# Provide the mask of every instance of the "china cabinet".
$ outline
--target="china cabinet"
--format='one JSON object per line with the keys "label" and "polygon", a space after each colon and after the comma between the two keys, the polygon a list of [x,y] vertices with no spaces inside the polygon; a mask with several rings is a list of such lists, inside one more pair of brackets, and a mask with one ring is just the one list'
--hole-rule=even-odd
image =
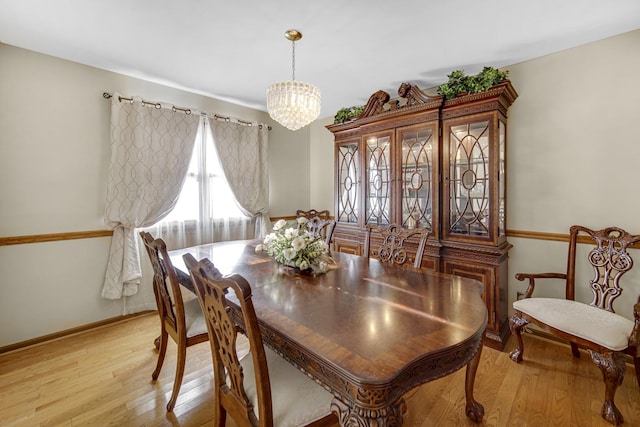
{"label": "china cabinet", "polygon": [[351,121],[327,126],[335,138],[335,215],[334,250],[362,254],[366,226],[370,224],[383,225],[394,223],[407,228],[425,227],[430,231],[423,257],[422,267],[451,274],[477,279],[485,285],[484,299],[490,316],[484,342],[493,347],[502,349],[508,336],[507,313],[507,268],[510,245],[506,238],[506,190],[507,110],[518,96],[508,80],[485,92],[459,96],[450,100],[426,94],[416,86],[405,83],[400,86],[397,98],[393,99],[384,91],[378,91],[371,96],[361,115]]}

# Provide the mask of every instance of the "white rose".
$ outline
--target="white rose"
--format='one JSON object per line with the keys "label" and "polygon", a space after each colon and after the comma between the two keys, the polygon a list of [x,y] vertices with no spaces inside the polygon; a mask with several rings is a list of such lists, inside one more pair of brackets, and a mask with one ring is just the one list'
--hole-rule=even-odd
{"label": "white rose", "polygon": [[328,271],[328,264],[324,261],[320,261],[318,265],[320,272],[325,273]]}
{"label": "white rose", "polygon": [[277,231],[278,230],[282,229],[286,224],[286,222],[284,219],[280,219],[274,224],[273,229]]}
{"label": "white rose", "polygon": [[309,265],[307,261],[305,260],[303,260],[300,264],[299,266],[300,270],[305,270],[309,268]]}
{"label": "white rose", "polygon": [[265,250],[265,245],[263,244],[258,244],[255,249],[256,254],[257,253],[264,252]]}
{"label": "white rose", "polygon": [[285,230],[285,236],[287,239],[291,239],[297,236],[298,236],[298,230],[293,228],[289,228]]}
{"label": "white rose", "polygon": [[305,248],[306,244],[306,243],[303,237],[297,236],[299,237],[295,237],[292,242],[291,245],[296,251],[299,251]]}
{"label": "white rose", "polygon": [[303,225],[307,223],[308,221],[309,220],[305,217],[299,217],[297,218],[297,222],[299,225]]}
{"label": "white rose", "polygon": [[283,250],[283,256],[289,261],[290,261],[295,258],[295,257],[297,253],[295,249],[291,248],[288,248]]}

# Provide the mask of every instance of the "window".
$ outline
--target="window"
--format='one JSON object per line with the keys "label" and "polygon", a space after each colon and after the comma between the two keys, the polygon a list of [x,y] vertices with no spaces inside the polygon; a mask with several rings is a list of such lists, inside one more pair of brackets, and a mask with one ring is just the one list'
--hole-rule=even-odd
{"label": "window", "polygon": [[161,221],[163,222],[180,221],[203,221],[209,219],[236,218],[242,218],[246,217],[241,211],[236,202],[225,178],[213,142],[213,137],[207,120],[203,120],[197,135],[192,157],[187,175],[179,199],[171,213]]}
{"label": "window", "polygon": [[237,204],[222,170],[213,141],[213,136],[207,119],[203,117],[197,134],[189,169],[178,200],[173,210],[158,223],[146,229],[153,235],[164,239],[169,249],[174,249],[225,240],[242,239],[251,239],[255,237],[255,220],[244,215]]}

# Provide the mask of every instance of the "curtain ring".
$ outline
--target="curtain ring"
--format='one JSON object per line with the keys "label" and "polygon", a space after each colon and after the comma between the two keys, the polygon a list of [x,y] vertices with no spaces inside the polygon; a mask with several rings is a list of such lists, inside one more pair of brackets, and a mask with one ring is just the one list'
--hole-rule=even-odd
{"label": "curtain ring", "polygon": [[160,103],[156,103],[155,106],[156,109],[160,109],[161,108],[161,104]]}

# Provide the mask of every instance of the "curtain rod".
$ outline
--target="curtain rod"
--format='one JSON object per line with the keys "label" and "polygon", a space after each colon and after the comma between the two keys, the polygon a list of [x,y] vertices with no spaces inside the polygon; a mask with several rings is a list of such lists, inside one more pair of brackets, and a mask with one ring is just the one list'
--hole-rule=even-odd
{"label": "curtain rod", "polygon": [[[152,106],[157,109],[163,108],[160,102],[152,102],[141,100],[143,106],[147,105]],[[172,112],[181,111],[188,115],[192,113],[192,109],[172,106]],[[231,122],[232,118],[228,116],[224,116],[216,114],[213,114],[213,118],[217,120],[223,120],[227,122]],[[237,122],[243,125],[249,126],[253,126],[252,122],[247,121],[236,118],[234,118]],[[119,96],[118,98],[119,102],[126,101],[133,103],[133,98],[130,98]],[[107,92],[103,92],[103,98],[108,99],[112,98],[114,96]],[[201,116],[210,116],[205,112],[201,112]],[[267,126],[267,130],[272,130],[272,126]],[[262,128],[263,124],[258,124],[259,127]]]}

